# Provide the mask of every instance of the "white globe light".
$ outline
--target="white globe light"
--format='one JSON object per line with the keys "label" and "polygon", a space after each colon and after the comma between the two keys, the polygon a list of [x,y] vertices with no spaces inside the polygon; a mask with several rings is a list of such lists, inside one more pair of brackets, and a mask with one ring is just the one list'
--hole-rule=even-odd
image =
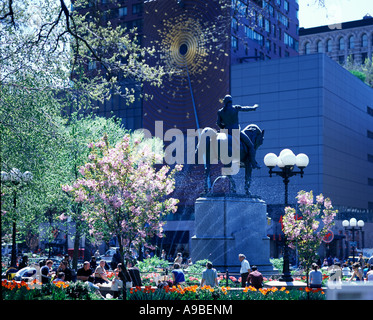
{"label": "white globe light", "polygon": [[291,152],[286,152],[281,155],[280,158],[282,162],[285,166],[294,166],[296,162],[296,157],[293,152],[289,151]]}
{"label": "white globe light", "polygon": [[289,149],[284,149],[280,152],[279,156],[280,158],[284,156],[285,154],[289,153],[293,154],[293,151]]}
{"label": "white globe light", "polygon": [[348,227],[349,225],[349,221],[347,220],[343,220],[342,225],[344,227]]}
{"label": "white globe light", "polygon": [[350,222],[350,226],[352,227],[356,227],[357,223],[357,220],[355,218],[351,218],[349,224]]}
{"label": "white globe light", "polygon": [[358,227],[364,227],[364,221],[363,220],[359,220],[357,223]]}
{"label": "white globe light", "polygon": [[309,159],[307,155],[303,153],[301,153],[296,156],[296,163],[297,167],[302,168],[303,168],[307,167],[309,163]]}
{"label": "white globe light", "polygon": [[264,158],[264,162],[266,166],[272,168],[270,167],[275,167],[277,165],[278,159],[277,155],[273,153],[268,153]]}
{"label": "white globe light", "polygon": [[278,159],[277,162],[277,166],[280,168],[284,168],[285,166],[280,157],[276,158]]}

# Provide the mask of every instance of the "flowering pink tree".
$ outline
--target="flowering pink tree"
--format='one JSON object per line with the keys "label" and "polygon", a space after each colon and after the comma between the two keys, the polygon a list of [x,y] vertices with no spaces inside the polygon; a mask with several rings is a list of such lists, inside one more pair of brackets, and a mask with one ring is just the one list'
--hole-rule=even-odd
{"label": "flowering pink tree", "polygon": [[62,185],[63,190],[67,192],[73,197],[75,202],[84,204],[83,218],[88,224],[90,233],[97,242],[115,234],[119,243],[121,253],[130,254],[130,248],[138,249],[143,245],[152,248],[148,240],[155,235],[162,238],[164,221],[162,221],[162,217],[167,214],[176,212],[178,200],[168,196],[173,192],[175,183],[174,176],[177,170],[181,170],[181,166],[177,166],[171,172],[169,166],[163,166],[158,170],[154,167],[155,161],[159,159],[160,155],[153,152],[151,146],[140,139],[134,139],[127,133],[115,147],[110,147],[105,136],[98,142],[89,144],[90,153],[88,157],[90,161],[80,168],[82,178],[78,178],[73,185]]}
{"label": "flowering pink tree", "polygon": [[314,203],[312,190],[311,192],[300,191],[297,196],[299,210],[300,214],[298,214],[294,208],[288,207],[285,208],[285,214],[283,218],[283,231],[287,239],[289,247],[293,249],[297,248],[299,256],[300,262],[305,268],[307,276],[307,286],[308,284],[308,273],[313,262],[316,262],[317,252],[323,239],[333,224],[334,226],[334,218],[338,210],[333,210],[332,204],[329,198],[325,198],[322,194],[316,197],[316,202]]}

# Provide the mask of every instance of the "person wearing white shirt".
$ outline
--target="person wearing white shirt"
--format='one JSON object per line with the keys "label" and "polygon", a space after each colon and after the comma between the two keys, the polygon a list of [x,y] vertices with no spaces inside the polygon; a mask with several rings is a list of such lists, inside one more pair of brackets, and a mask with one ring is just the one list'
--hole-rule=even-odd
{"label": "person wearing white shirt", "polygon": [[241,263],[240,273],[241,275],[241,285],[242,287],[246,287],[246,282],[249,274],[251,270],[250,265],[244,254],[239,254],[239,256],[238,257]]}
{"label": "person wearing white shirt", "polygon": [[366,280],[372,282],[373,282],[373,265],[370,265],[370,270],[367,272],[366,276]]}

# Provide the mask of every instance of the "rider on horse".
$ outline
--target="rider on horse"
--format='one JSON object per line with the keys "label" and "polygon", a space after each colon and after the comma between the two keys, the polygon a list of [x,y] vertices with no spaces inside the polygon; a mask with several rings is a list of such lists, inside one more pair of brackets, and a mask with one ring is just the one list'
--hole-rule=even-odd
{"label": "rider on horse", "polygon": [[240,129],[240,138],[243,143],[248,147],[252,168],[256,168],[259,169],[260,167],[255,159],[256,151],[254,147],[253,143],[249,137],[245,133],[241,131],[240,126],[238,122],[238,111],[255,111],[258,107],[257,103],[253,106],[248,106],[232,105],[232,98],[230,95],[226,95],[223,101],[224,107],[218,110],[218,115],[217,124],[220,129],[228,129],[228,134],[232,135],[232,129]]}

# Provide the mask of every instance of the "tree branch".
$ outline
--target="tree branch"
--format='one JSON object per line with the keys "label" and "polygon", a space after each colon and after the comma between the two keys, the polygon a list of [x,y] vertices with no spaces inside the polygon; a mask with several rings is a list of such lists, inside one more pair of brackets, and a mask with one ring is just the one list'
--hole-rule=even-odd
{"label": "tree branch", "polygon": [[9,0],[8,3],[8,11],[4,16],[0,17],[0,20],[4,20],[8,17],[10,17],[11,21],[11,23],[14,27],[15,25],[14,15],[13,6],[13,0]]}

